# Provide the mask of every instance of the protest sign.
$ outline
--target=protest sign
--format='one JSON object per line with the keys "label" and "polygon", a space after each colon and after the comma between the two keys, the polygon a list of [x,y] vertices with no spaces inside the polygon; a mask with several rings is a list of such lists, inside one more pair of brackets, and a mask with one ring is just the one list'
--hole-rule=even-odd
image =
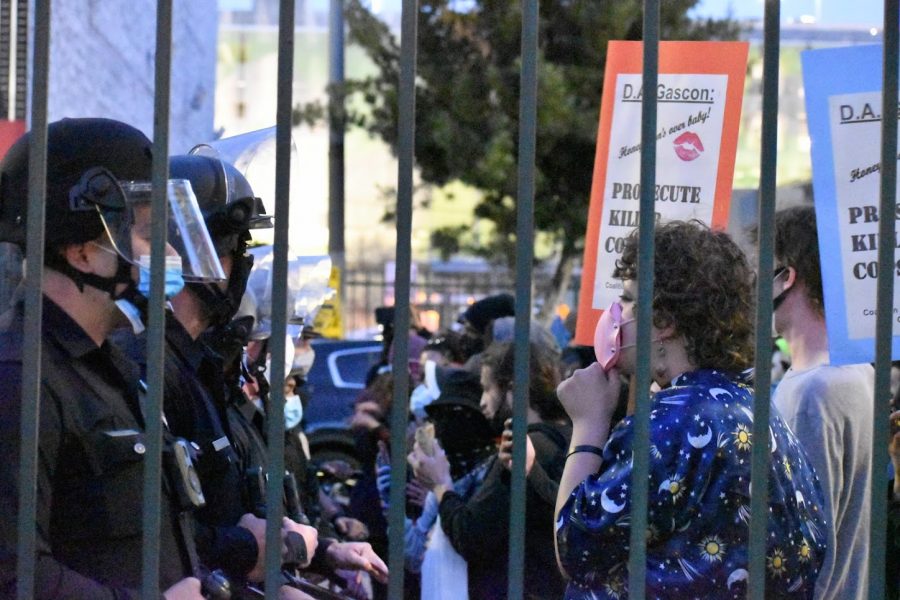
{"label": "protest sign", "polygon": [[746,42],[661,42],[659,48],[659,72],[657,89],[652,93],[642,91],[642,43],[613,41],[609,45],[604,81],[579,303],[576,343],[591,346],[596,322],[602,311],[619,297],[622,283],[612,278],[615,261],[621,254],[625,238],[638,226],[640,193],[641,107],[644,97],[656,99],[657,107],[655,212],[657,221],[698,219],[714,227],[724,228],[727,224],[748,49]]}
{"label": "protest sign", "polygon": [[[801,54],[809,131],[812,147],[813,185],[830,359],[833,365],[873,362],[878,268],[878,221],[880,189],[882,86],[882,45],[868,45],[808,51]],[[892,357],[900,357],[900,319],[893,318]],[[900,267],[897,261],[891,274],[895,279],[893,313],[898,317],[898,294],[900,287],[896,282]],[[888,216],[896,219],[896,212]]]}

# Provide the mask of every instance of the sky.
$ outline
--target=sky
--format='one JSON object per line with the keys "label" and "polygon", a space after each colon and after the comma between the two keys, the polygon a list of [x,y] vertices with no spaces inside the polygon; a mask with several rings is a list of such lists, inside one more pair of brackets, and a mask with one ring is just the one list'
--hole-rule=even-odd
{"label": "sky", "polygon": [[[798,21],[801,16],[813,16],[818,23],[829,25],[842,25],[881,26],[883,14],[882,0],[781,0],[782,21]],[[709,17],[723,17],[729,15],[735,18],[762,18],[764,10],[764,0],[701,0],[695,11],[696,16]],[[219,10],[250,10],[257,0],[219,0]],[[386,4],[399,7],[401,0],[385,0]],[[328,0],[312,0],[315,4],[320,4],[324,7],[328,5]]]}
{"label": "sky", "polygon": [[[881,26],[883,18],[883,5],[881,0],[781,0],[781,21],[798,20],[801,16],[808,15],[815,17],[818,23],[829,25],[850,25]],[[762,17],[764,10],[764,0],[702,0],[694,11],[698,16],[709,17],[723,17],[729,14],[736,18],[745,18]]]}

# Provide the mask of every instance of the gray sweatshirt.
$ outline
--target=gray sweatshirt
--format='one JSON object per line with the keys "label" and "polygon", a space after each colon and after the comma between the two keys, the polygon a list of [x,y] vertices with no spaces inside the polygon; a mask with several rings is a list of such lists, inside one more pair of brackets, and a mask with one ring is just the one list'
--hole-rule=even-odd
{"label": "gray sweatshirt", "polygon": [[874,398],[874,369],[868,364],[842,366],[818,366],[801,371],[789,370],[777,387],[773,399],[774,404],[803,445],[820,480],[825,498],[829,525],[827,553],[816,586],[816,599],[854,600],[867,598],[868,553],[870,518],[873,402]]}

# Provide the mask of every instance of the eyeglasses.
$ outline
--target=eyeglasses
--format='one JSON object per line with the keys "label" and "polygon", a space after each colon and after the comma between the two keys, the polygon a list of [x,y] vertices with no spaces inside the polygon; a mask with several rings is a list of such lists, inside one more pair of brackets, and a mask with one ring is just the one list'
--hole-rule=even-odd
{"label": "eyeglasses", "polygon": [[787,266],[782,266],[780,267],[775,269],[773,275],[773,280],[776,279],[786,272],[788,268]]}

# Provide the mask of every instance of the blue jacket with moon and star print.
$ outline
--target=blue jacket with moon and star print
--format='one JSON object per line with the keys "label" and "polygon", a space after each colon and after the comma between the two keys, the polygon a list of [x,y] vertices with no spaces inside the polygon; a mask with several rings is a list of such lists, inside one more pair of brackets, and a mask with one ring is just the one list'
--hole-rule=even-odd
{"label": "blue jacket with moon and star print", "polygon": [[[699,370],[678,376],[669,387],[653,395],[651,408],[646,590],[647,598],[745,598],[747,593],[750,502],[750,461],[753,438],[752,387],[740,377],[712,370]],[[632,470],[633,422],[630,416],[617,425],[605,446],[601,470],[577,486],[560,512],[556,524],[560,558],[571,578],[566,599],[627,599]],[[811,598],[825,553],[826,528],[821,487],[799,443],[773,406],[770,421],[769,497],[766,548],[766,598]]]}

